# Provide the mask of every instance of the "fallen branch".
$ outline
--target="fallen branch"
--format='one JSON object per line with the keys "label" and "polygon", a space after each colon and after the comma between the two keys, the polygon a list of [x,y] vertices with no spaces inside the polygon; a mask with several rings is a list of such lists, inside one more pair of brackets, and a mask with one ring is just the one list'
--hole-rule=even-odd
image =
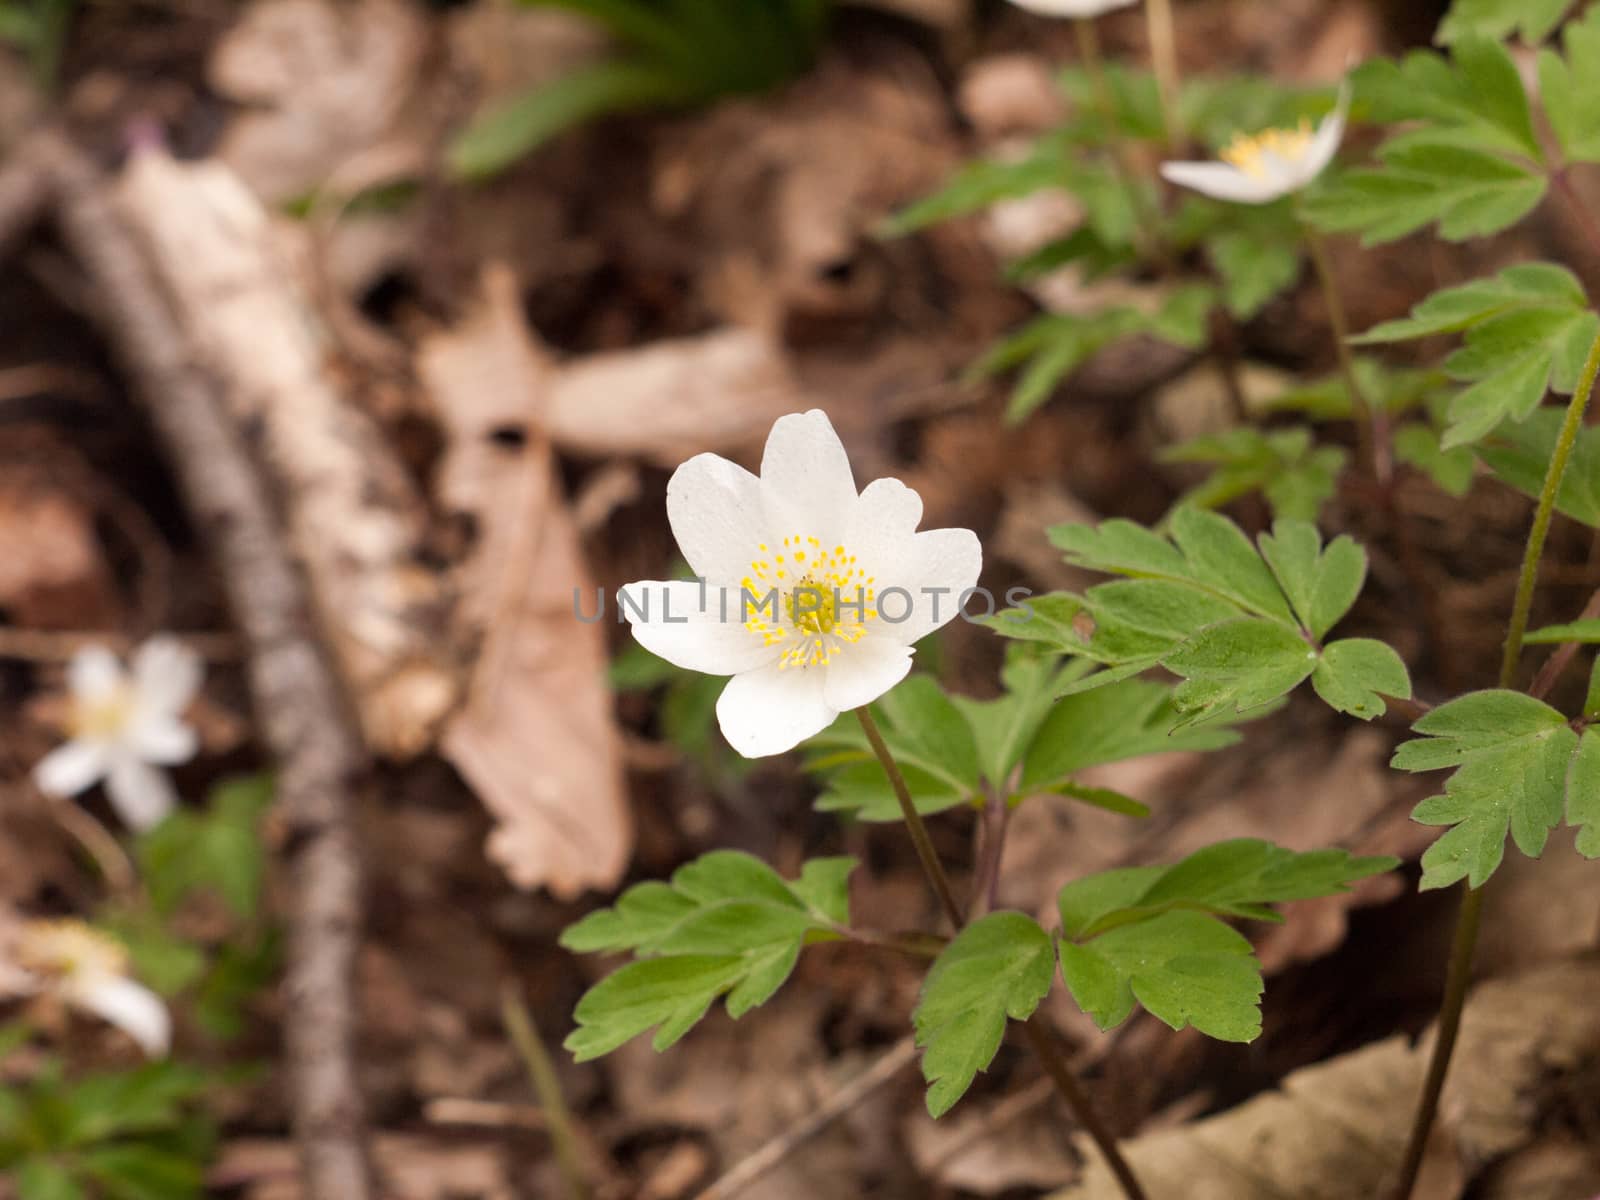
{"label": "fallen branch", "polygon": [[293,901],[286,978],[286,1031],[289,1089],[308,1200],[367,1200],[373,1193],[363,1108],[353,1062],[354,1017],[353,970],[361,919],[360,870],[351,819],[352,793],[366,770],[364,751],[331,669],[317,645],[305,592],[276,527],[263,478],[227,417],[213,381],[197,368],[188,344],[93,164],[56,134],[37,136],[24,153],[50,181],[63,240],[93,280],[105,330],[127,369],[172,464],[195,522],[215,555],[233,612],[249,646],[249,685],[267,745],[277,760],[278,802],[290,832],[287,842]]}

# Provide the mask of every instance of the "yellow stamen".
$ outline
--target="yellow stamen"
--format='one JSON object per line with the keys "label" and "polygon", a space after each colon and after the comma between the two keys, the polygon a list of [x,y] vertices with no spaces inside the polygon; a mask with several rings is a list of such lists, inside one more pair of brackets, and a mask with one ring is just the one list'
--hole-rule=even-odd
{"label": "yellow stamen", "polygon": [[1267,156],[1271,156],[1285,162],[1298,162],[1308,153],[1314,136],[1309,120],[1303,118],[1298,127],[1291,129],[1269,129],[1254,135],[1238,134],[1219,154],[1220,159],[1232,165],[1253,178],[1264,178],[1268,175]]}

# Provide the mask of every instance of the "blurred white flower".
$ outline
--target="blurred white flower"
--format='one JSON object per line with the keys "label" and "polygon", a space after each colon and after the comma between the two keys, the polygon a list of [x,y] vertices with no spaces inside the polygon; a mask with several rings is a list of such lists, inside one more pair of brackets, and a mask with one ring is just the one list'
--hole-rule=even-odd
{"label": "blurred white flower", "polygon": [[1171,162],[1161,165],[1161,173],[1168,181],[1220,200],[1254,204],[1268,203],[1305,187],[1325,169],[1337,151],[1346,126],[1350,102],[1349,85],[1342,88],[1336,108],[1313,130],[1307,120],[1294,129],[1273,129],[1251,136],[1239,135],[1219,155],[1221,162]]}
{"label": "blurred white flower", "polygon": [[71,1007],[106,1021],[127,1033],[151,1059],[166,1055],[170,1044],[171,1024],[168,1010],[159,996],[130,977],[127,953],[120,943],[78,920],[63,919],[21,921],[12,934],[9,990],[29,994],[49,993]]}
{"label": "blurred white flower", "polygon": [[622,588],[618,603],[642,646],[682,668],[732,677],[716,705],[719,723],[730,745],[749,758],[781,753],[828,726],[840,713],[869,703],[898,683],[911,668],[912,643],[949,621],[980,573],[981,550],[975,534],[960,528],[917,532],[923,505],[917,494],[895,478],[878,479],[858,494],[844,448],[823,411],[780,417],[768,436],[759,477],[714,454],[700,454],[678,467],[667,487],[668,515],[677,544],[699,581],[637,582]]}
{"label": "blurred white flower", "polygon": [[1111,11],[1135,5],[1139,0],[1011,0],[1015,5],[1038,15],[1090,19]]}
{"label": "blurred white flower", "polygon": [[172,786],[161,766],[186,761],[197,751],[197,735],[181,718],[199,688],[203,671],[198,655],[173,638],[159,635],[142,644],[132,657],[131,672],[105,647],[91,646],[77,652],[68,669],[71,707],[69,721],[70,740],[43,758],[35,767],[34,780],[43,793],[59,796],[77,795],[104,779],[110,801],[128,827],[143,831],[160,822],[175,805]]}

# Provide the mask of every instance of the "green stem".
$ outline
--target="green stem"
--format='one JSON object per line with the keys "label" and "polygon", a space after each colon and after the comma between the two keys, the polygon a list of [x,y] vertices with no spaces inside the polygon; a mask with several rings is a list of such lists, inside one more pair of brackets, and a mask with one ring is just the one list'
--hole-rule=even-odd
{"label": "green stem", "polygon": [[[1472,964],[1482,916],[1483,891],[1467,886],[1460,906],[1435,1042],[1393,1200],[1409,1200],[1419,1172],[1457,1038],[1471,975]],[[1600,335],[1593,341],[1550,460],[1526,546],[1499,674],[1499,687],[1509,688],[1516,677],[1538,575],[1539,564],[1555,508],[1556,498],[1600,370]]]}
{"label": "green stem", "polygon": [[[1104,1124],[1036,1015],[1024,1024],[1024,1031],[1047,1075],[1104,1155],[1127,1200],[1147,1200],[1108,1127]],[[869,742],[890,781],[926,875],[953,927],[958,931],[966,924],[948,879],[934,849],[926,827],[913,802],[908,785],[867,706],[855,710]]]}
{"label": "green stem", "polygon": [[1394,471],[1388,448],[1388,432],[1379,419],[1360,384],[1349,342],[1349,323],[1324,239],[1314,226],[1302,218],[1301,226],[1311,260],[1325,299],[1333,334],[1340,373],[1351,401],[1356,420],[1358,441],[1362,458],[1381,487],[1388,488]]}
{"label": "green stem", "polygon": [[910,836],[927,877],[954,929],[959,930],[964,923],[961,909],[955,898],[949,879],[940,862],[925,824],[915,807],[909,788],[868,707],[864,705],[855,710],[868,741],[888,777],[899,804]]}
{"label": "green stem", "polygon": [[1500,687],[1509,687],[1514,679],[1522,649],[1537,580],[1539,563],[1552,519],[1558,492],[1600,369],[1600,336],[1591,347],[1577,386],[1569,403],[1538,501],[1533,523],[1527,542],[1501,665]]}
{"label": "green stem", "polygon": [[508,1034],[524,1064],[546,1120],[547,1129],[569,1200],[582,1200],[588,1194],[584,1181],[585,1172],[576,1134],[560,1085],[558,1076],[533,1019],[514,984],[507,983],[502,992],[502,1019]]}

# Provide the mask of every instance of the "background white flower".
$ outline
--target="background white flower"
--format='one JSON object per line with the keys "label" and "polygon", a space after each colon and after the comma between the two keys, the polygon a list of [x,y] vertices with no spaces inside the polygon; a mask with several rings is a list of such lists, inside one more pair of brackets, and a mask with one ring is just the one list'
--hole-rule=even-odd
{"label": "background white flower", "polygon": [[1257,204],[1267,203],[1308,186],[1328,165],[1337,150],[1346,127],[1350,102],[1349,86],[1342,87],[1336,108],[1313,131],[1307,121],[1294,129],[1273,129],[1251,136],[1240,135],[1220,153],[1221,162],[1167,162],[1160,167],[1163,178],[1219,200]]}
{"label": "background white flower", "polygon": [[668,515],[677,544],[701,583],[645,581],[623,587],[618,601],[641,645],[682,668],[733,677],[716,705],[719,723],[730,745],[749,758],[781,753],[828,726],[840,713],[870,703],[909,672],[913,642],[952,619],[964,592],[976,585],[982,554],[976,535],[965,529],[917,530],[923,507],[918,495],[895,478],[878,479],[858,494],[845,450],[824,412],[814,410],[779,418],[768,436],[759,477],[714,454],[702,454],[680,465],[667,485]]}
{"label": "background white flower", "polygon": [[1079,18],[1093,18],[1108,12],[1136,4],[1139,0],[1011,0],[1015,5],[1040,15]]}
{"label": "background white flower", "polygon": [[8,981],[12,990],[27,993],[51,993],[70,1006],[117,1026],[134,1039],[149,1058],[165,1056],[170,1046],[171,1022],[166,1005],[155,993],[129,977],[127,951],[116,941],[78,920],[27,920],[16,927],[11,938],[12,972]]}
{"label": "background white flower", "polygon": [[172,809],[176,800],[169,779],[159,766],[187,761],[197,750],[197,736],[181,718],[200,686],[203,668],[197,655],[172,637],[157,636],[144,643],[132,656],[131,673],[106,647],[92,646],[79,651],[68,668],[71,738],[35,765],[34,780],[42,792],[59,796],[77,795],[104,779],[112,803],[125,824],[140,831],[159,823]]}

